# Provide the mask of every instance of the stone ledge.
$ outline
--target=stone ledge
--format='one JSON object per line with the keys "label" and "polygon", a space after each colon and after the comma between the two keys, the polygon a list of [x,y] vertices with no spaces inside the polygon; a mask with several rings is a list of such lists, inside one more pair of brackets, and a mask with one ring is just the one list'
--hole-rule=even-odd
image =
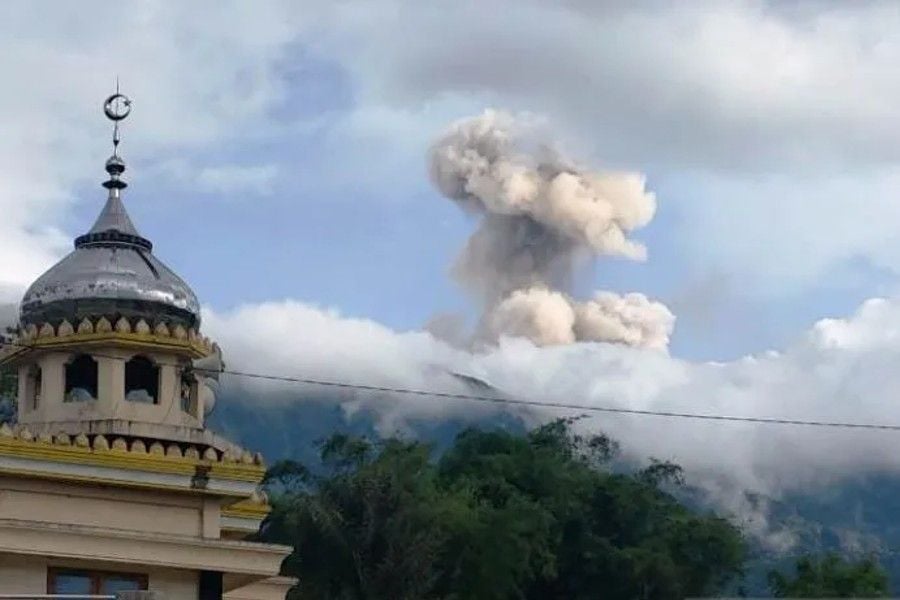
{"label": "stone ledge", "polygon": [[246,574],[263,580],[278,575],[282,561],[291,551],[291,547],[269,544],[229,540],[213,540],[193,537],[158,534],[79,525],[48,524],[43,522],[0,519],[0,552],[84,560],[103,561],[159,567],[202,570],[215,570],[225,573]]}

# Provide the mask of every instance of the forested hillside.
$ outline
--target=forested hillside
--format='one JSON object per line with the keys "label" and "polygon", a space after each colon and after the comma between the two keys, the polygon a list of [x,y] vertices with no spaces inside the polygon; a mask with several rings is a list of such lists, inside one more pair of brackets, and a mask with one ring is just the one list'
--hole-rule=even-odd
{"label": "forested hillside", "polygon": [[356,436],[335,435],[320,443],[320,469],[287,460],[272,467],[268,479],[276,508],[261,530],[262,539],[294,545],[295,553],[285,562],[285,571],[304,582],[295,592],[295,599],[457,598],[462,599],[595,599],[600,590],[609,599],[671,599],[712,595],[740,577],[745,547],[739,531],[723,517],[692,512],[666,490],[682,481],[678,466],[660,462],[633,473],[614,473],[609,467],[617,446],[603,435],[584,438],[572,434],[566,421],[557,421],[523,435],[500,431],[465,430],[439,458],[427,444],[393,438],[375,442]]}

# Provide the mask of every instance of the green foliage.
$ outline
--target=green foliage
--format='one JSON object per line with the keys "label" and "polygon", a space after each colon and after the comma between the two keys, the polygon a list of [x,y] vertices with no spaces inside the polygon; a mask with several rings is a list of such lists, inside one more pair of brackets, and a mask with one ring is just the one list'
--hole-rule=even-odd
{"label": "green foliage", "polygon": [[460,434],[451,448],[435,462],[427,445],[394,439],[378,442],[337,435],[320,444],[322,467],[318,473],[295,463],[279,463],[267,475],[275,507],[260,532],[261,539],[294,545],[295,551],[286,561],[283,570],[301,580],[291,599],[574,599],[670,599],[712,594],[740,572],[744,545],[737,530],[722,518],[691,513],[663,488],[680,483],[680,469],[668,463],[653,463],[649,468],[631,475],[611,473],[606,466],[618,447],[605,436],[580,437],[571,433],[571,421],[557,421],[520,437],[506,432],[469,430]]}
{"label": "green foliage", "polygon": [[[18,378],[16,370],[7,366],[0,366],[0,423],[9,421],[14,417],[16,400],[18,392]],[[11,329],[7,327],[4,331],[0,331],[0,345],[7,341],[11,333]]]}
{"label": "green foliage", "polygon": [[16,410],[16,399],[18,391],[18,379],[16,371],[7,367],[0,367],[0,423],[13,421]]}
{"label": "green foliage", "polygon": [[812,557],[802,557],[796,563],[794,577],[789,577],[778,571],[769,572],[769,586],[774,597],[812,598],[888,597],[889,593],[888,575],[872,557],[857,561],[848,561],[835,554],[828,554],[819,559]]}
{"label": "green foliage", "polygon": [[17,396],[18,380],[16,372],[12,369],[7,367],[0,367],[0,399],[13,399]]}

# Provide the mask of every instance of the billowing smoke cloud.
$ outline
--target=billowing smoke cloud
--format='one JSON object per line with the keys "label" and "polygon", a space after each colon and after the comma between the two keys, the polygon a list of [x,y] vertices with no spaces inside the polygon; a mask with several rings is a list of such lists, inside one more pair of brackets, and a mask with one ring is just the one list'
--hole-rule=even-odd
{"label": "billowing smoke cloud", "polygon": [[591,300],[575,304],[575,320],[574,328],[576,339],[599,340],[623,343],[632,346],[662,350],[666,349],[673,326],[675,318],[665,305],[649,300],[644,294],[634,293],[620,295],[609,292],[597,292]]}
{"label": "billowing smoke cloud", "polygon": [[432,181],[443,194],[482,219],[455,264],[454,275],[484,306],[479,335],[493,341],[505,336],[523,336],[540,345],[564,344],[579,341],[604,341],[665,350],[674,320],[667,308],[640,295],[617,296],[608,292],[599,293],[595,299],[581,303],[568,296],[577,262],[595,256],[608,255],[640,260],[646,259],[646,248],[628,235],[652,220],[656,206],[654,195],[646,190],[642,175],[631,173],[599,173],[585,170],[546,145],[534,141],[536,127],[526,119],[490,109],[478,117],[457,122],[432,148],[430,166]]}
{"label": "billowing smoke cloud", "polygon": [[582,340],[596,340],[659,350],[666,350],[675,317],[663,304],[649,300],[643,294],[635,293],[620,295],[609,292],[597,292],[593,299],[583,302],[576,301],[559,292],[539,287],[517,290],[496,304],[487,316],[485,326],[492,339],[505,335],[525,337],[540,345],[567,344]]}
{"label": "billowing smoke cloud", "polygon": [[575,323],[575,312],[570,300],[560,293],[541,288],[531,288],[527,290],[517,290],[497,304],[488,316],[487,328],[496,338],[504,334],[525,337],[543,345],[571,343],[575,341],[574,327]]}

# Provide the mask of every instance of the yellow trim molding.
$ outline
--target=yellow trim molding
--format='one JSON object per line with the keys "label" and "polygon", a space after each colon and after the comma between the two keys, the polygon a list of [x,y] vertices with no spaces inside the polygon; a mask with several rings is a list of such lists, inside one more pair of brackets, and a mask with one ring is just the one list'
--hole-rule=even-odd
{"label": "yellow trim molding", "polygon": [[143,319],[133,322],[123,317],[113,323],[111,319],[102,317],[93,321],[84,318],[76,327],[66,320],[55,326],[49,323],[39,325],[31,324],[22,329],[19,336],[10,344],[0,348],[0,364],[11,363],[23,354],[33,350],[67,348],[71,346],[92,346],[112,344],[127,347],[185,352],[198,359],[220,351],[218,346],[208,338],[201,335],[194,329],[186,329],[179,324],[171,328],[161,321],[153,327]]}
{"label": "yellow trim molding", "polygon": [[221,509],[221,515],[228,517],[237,517],[244,518],[261,519],[267,516],[271,511],[271,506],[264,502],[251,498],[232,504]]}
{"label": "yellow trim molding", "polygon": [[[265,475],[265,467],[261,464],[217,462],[203,457],[193,456],[196,452],[189,456],[182,456],[177,444],[169,444],[178,451],[162,451],[162,444],[152,445],[150,451],[143,450],[143,443],[132,442],[130,450],[120,449],[111,448],[103,435],[94,436],[92,447],[84,434],[75,437],[74,443],[64,444],[57,440],[68,441],[68,436],[57,436],[53,442],[4,436],[5,431],[10,431],[7,425],[0,426],[0,455],[27,459],[125,469],[157,473],[193,475],[199,465],[207,467],[211,476],[222,479],[257,483]],[[233,460],[226,452],[221,459]],[[218,460],[220,454],[214,453]]]}

